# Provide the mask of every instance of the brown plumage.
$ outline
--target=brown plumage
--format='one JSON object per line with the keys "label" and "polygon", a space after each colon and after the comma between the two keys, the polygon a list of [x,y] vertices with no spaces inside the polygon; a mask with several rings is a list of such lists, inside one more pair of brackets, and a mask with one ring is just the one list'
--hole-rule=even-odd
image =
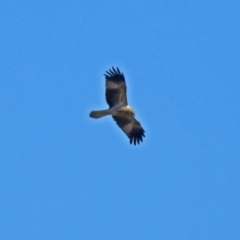
{"label": "brown plumage", "polygon": [[133,109],[128,105],[126,93],[127,89],[124,75],[120,72],[118,68],[112,68],[104,74],[106,81],[106,93],[105,91],[106,100],[109,106],[109,109],[96,111],[92,111],[90,114],[90,117],[95,118],[99,118],[107,115],[111,115],[118,125],[128,137],[130,140],[130,144],[134,143],[134,145],[138,144],[142,141],[145,136],[145,132],[141,125],[135,118],[135,113]]}

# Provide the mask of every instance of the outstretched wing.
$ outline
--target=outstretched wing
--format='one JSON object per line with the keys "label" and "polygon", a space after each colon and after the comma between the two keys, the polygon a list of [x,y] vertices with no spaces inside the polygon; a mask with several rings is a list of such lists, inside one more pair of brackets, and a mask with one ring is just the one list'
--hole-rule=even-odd
{"label": "outstretched wing", "polygon": [[120,111],[122,112],[121,116],[113,116],[113,118],[116,122],[117,124],[129,138],[130,140],[130,144],[134,143],[133,144],[135,145],[138,144],[143,141],[143,137],[145,137],[145,132],[141,125],[135,118],[132,114],[124,111]]}
{"label": "outstretched wing", "polygon": [[120,72],[118,68],[116,70],[113,66],[108,72],[107,70],[105,75],[104,73],[104,75],[106,79],[106,100],[110,108],[121,102],[125,105],[127,105],[127,101],[126,92],[127,90],[125,80],[123,73]]}

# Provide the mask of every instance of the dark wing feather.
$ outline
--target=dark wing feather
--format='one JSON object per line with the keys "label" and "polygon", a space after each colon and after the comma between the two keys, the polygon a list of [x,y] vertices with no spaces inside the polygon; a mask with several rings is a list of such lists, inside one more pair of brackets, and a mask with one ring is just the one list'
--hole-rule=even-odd
{"label": "dark wing feather", "polygon": [[110,108],[121,102],[125,103],[123,104],[126,105],[127,105],[127,101],[126,92],[127,90],[124,76],[117,67],[117,69],[116,70],[113,66],[111,70],[110,68],[104,75],[106,79],[106,100]]}
{"label": "dark wing feather", "polygon": [[113,118],[116,122],[118,126],[122,129],[129,138],[130,140],[130,144],[134,143],[133,144],[135,145],[138,144],[143,141],[143,137],[145,137],[145,132],[141,125],[135,118],[131,113],[126,113],[128,112],[120,111],[122,112],[122,116],[113,116]]}

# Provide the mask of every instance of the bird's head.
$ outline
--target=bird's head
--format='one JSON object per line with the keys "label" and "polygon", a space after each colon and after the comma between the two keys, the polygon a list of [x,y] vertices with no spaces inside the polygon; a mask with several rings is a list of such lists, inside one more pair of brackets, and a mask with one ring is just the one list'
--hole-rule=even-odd
{"label": "bird's head", "polygon": [[131,108],[128,104],[126,107],[128,111],[132,113],[133,115],[134,116],[135,116],[135,112],[133,108]]}

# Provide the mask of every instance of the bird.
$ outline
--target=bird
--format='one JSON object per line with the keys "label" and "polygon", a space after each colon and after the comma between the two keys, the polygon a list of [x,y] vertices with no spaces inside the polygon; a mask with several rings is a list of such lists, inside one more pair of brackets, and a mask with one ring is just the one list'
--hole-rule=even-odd
{"label": "bird", "polygon": [[91,111],[89,115],[92,118],[97,119],[108,115],[112,115],[113,119],[122,131],[126,134],[130,141],[130,144],[134,144],[134,145],[138,144],[143,141],[143,137],[145,137],[145,131],[138,120],[135,117],[135,110],[128,105],[127,96],[127,88],[124,75],[125,74],[121,73],[118,67],[116,68],[112,67],[112,69],[110,69],[104,74],[106,82],[105,87],[105,95],[106,101],[109,106],[109,109],[103,110]]}

